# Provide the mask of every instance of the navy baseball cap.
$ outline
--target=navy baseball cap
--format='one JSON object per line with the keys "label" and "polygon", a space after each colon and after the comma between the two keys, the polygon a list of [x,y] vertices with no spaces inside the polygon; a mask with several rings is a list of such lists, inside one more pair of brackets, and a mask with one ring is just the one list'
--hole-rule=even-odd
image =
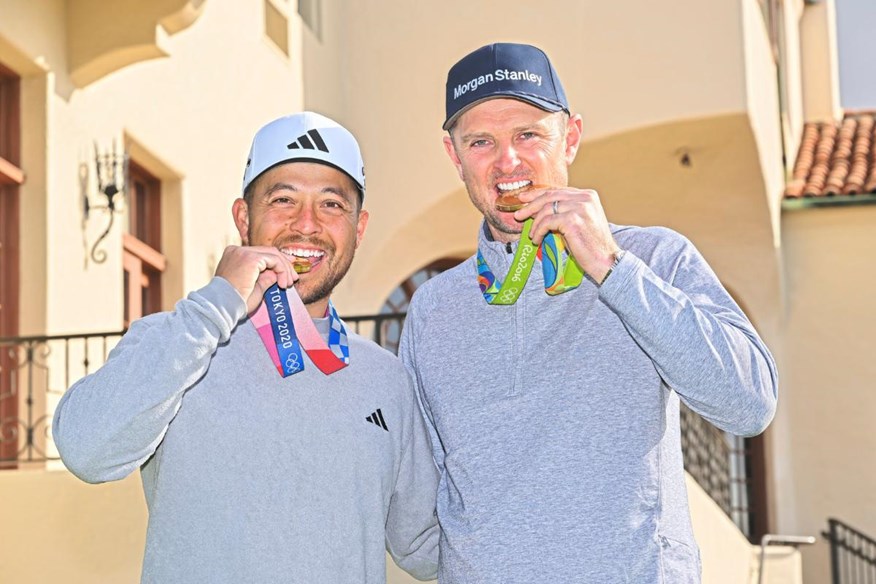
{"label": "navy baseball cap", "polygon": [[446,120],[442,126],[445,131],[453,125],[461,114],[478,103],[490,99],[502,97],[522,100],[548,112],[569,111],[567,99],[561,83],[547,56],[542,50],[530,45],[510,43],[495,43],[480,48],[462,58],[449,71],[446,86]]}

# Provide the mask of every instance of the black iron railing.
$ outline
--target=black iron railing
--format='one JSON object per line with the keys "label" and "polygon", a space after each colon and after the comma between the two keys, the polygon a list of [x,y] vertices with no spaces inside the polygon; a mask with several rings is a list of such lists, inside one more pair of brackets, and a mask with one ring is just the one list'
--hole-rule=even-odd
{"label": "black iron railing", "polygon": [[742,532],[755,544],[766,531],[765,490],[763,486],[763,475],[762,454],[759,450],[759,438],[745,438],[729,434],[715,427],[682,403],[680,413],[681,442],[685,469],[733,521]]}
{"label": "black iron railing", "polygon": [[348,324],[354,332],[372,339],[376,343],[396,354],[398,350],[398,345],[403,324],[407,313],[383,313],[383,314],[360,316],[343,317],[344,322]]}
{"label": "black iron railing", "polygon": [[58,459],[51,442],[51,416],[56,402],[65,389],[77,380],[103,364],[109,351],[122,336],[124,331],[73,335],[35,336],[0,338],[0,468],[14,468],[25,463],[43,462]]}
{"label": "black iron railing", "polygon": [[[0,338],[0,470],[20,467],[25,464],[42,463],[59,459],[51,438],[51,420],[57,400],[72,383],[98,368],[104,363],[109,352],[126,331],[86,334]],[[345,317],[344,320],[353,331],[369,338],[396,353],[405,313]]]}
{"label": "black iron railing", "polygon": [[836,519],[830,518],[828,531],[821,533],[830,542],[832,584],[867,584],[876,582],[876,540],[860,532],[846,524]]}
{"label": "black iron railing", "polygon": [[[125,332],[115,332],[69,335],[22,337],[0,339],[0,468],[14,468],[26,463],[38,463],[58,459],[51,440],[51,417],[58,399],[72,383],[102,365],[109,351]],[[752,515],[764,511],[751,506],[752,467],[746,441],[727,435],[682,405],[681,418],[682,440],[685,468],[747,536],[755,538],[761,536],[752,530]],[[405,317],[404,312],[342,318],[351,330],[369,338],[395,353]]]}
{"label": "black iron railing", "polygon": [[723,432],[716,428],[682,403],[680,413],[681,441],[685,468],[697,482],[724,511],[728,516],[732,516],[730,453],[730,446]]}

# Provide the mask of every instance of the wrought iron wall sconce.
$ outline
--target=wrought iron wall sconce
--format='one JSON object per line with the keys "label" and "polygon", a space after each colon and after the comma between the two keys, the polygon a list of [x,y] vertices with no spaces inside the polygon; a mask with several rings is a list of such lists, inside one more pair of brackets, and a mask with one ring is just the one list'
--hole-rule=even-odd
{"label": "wrought iron wall sconce", "polygon": [[97,248],[108,235],[113,226],[115,214],[120,211],[117,207],[118,200],[125,197],[128,181],[128,171],[129,155],[123,150],[118,152],[115,140],[111,152],[100,153],[96,142],[94,146],[94,172],[99,194],[106,200],[105,204],[94,205],[90,202],[88,183],[88,167],[84,163],[81,174],[83,181],[83,219],[87,222],[92,211],[98,210],[105,211],[109,217],[109,221],[104,231],[91,247],[90,257],[97,264],[107,261],[107,251]]}

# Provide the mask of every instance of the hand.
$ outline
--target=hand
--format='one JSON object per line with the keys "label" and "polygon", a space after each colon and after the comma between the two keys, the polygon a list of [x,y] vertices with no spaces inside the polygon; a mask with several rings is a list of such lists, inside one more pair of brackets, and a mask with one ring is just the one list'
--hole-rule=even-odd
{"label": "hand", "polygon": [[266,291],[275,283],[284,289],[292,286],[299,278],[298,274],[294,271],[291,260],[275,248],[263,246],[227,246],[216,269],[215,275],[224,278],[235,288],[246,303],[248,315],[257,309]]}
{"label": "hand", "polygon": [[565,187],[558,188],[534,189],[520,195],[520,200],[527,205],[514,213],[515,219],[522,222],[531,217],[533,221],[530,236],[534,244],[539,245],[548,232],[552,231],[562,235],[571,254],[585,272],[597,283],[602,282],[614,263],[615,255],[620,249],[613,237],[596,190]]}

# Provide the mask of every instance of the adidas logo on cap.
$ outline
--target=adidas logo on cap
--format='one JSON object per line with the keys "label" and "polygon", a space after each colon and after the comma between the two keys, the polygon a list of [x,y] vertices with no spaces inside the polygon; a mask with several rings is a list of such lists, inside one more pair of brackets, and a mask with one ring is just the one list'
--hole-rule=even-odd
{"label": "adidas logo on cap", "polygon": [[328,148],[318,131],[314,129],[301,136],[295,141],[287,145],[287,148],[292,149],[317,149],[329,154]]}
{"label": "adidas logo on cap", "polygon": [[244,174],[242,192],[260,175],[278,164],[298,161],[322,163],[333,167],[347,174],[357,185],[363,198],[365,189],[364,165],[359,146],[354,136],[345,128],[333,120],[314,112],[304,112],[276,119],[260,129],[253,139]]}

